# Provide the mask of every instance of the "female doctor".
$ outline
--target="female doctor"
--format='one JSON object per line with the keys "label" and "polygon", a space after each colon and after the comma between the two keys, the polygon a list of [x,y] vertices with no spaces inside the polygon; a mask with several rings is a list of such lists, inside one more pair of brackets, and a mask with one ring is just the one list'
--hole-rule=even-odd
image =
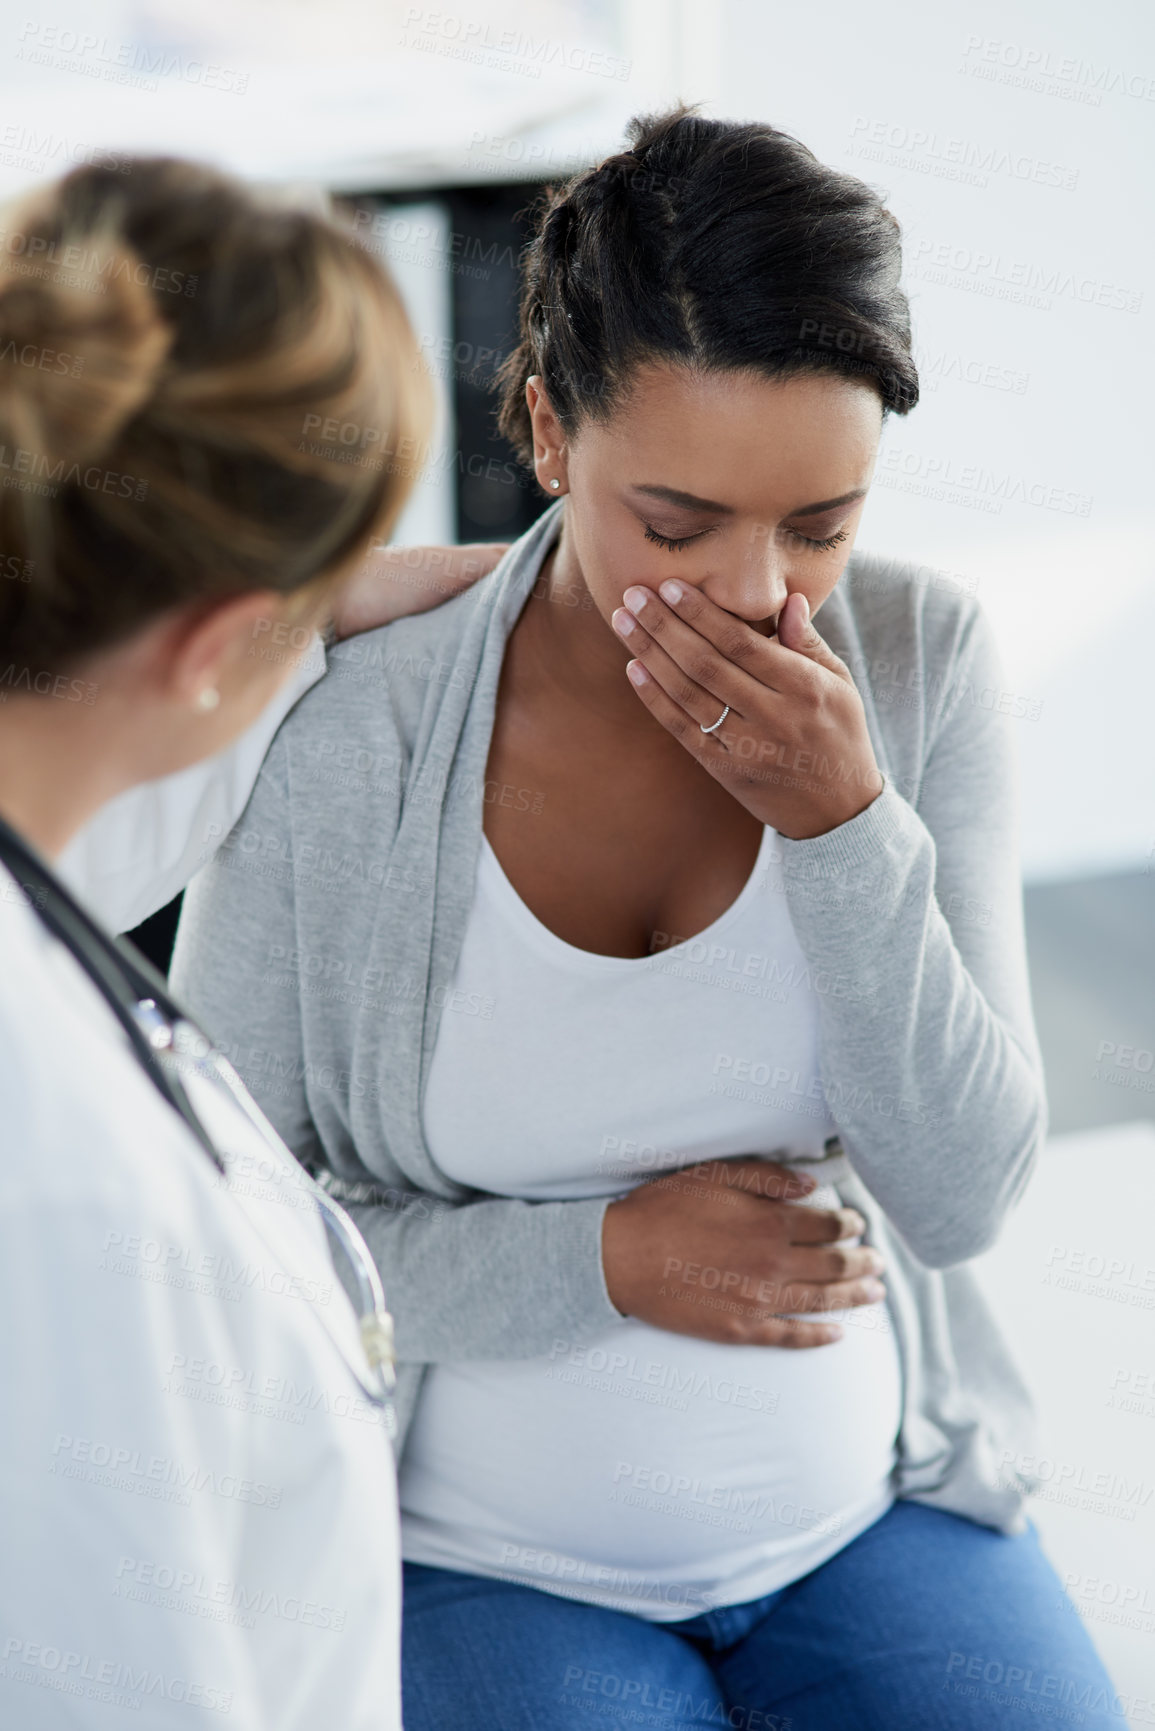
{"label": "female doctor", "polygon": [[[0,829],[0,1379],[7,1411],[0,1477],[0,1724],[117,1727],[133,1709],[150,1728],[229,1721],[247,1727],[399,1728],[399,1570],[389,1410],[389,1327],[379,1283],[356,1232],[284,1152],[225,1064],[167,998],[163,981],[89,919],[48,862],[62,860],[114,927],[124,930],[171,896],[237,815],[275,725],[324,664],[270,646],[310,642],[325,617],[350,630],[432,602],[436,593],[388,584],[388,560],[365,555],[398,514],[428,422],[428,384],[396,292],[371,258],[319,217],[269,207],[212,171],[162,160],[130,162],[127,173],[83,167],[7,214],[0,272]],[[380,463],[360,468],[302,434],[330,419],[376,429]],[[443,593],[489,568],[492,552],[441,565]]]}

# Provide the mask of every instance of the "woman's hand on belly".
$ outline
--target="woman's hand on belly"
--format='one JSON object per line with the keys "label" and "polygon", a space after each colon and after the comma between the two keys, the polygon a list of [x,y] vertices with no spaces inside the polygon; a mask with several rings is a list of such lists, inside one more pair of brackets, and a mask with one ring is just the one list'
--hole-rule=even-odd
{"label": "woman's hand on belly", "polygon": [[603,1225],[603,1272],[610,1297],[619,1312],[668,1331],[728,1344],[815,1347],[841,1338],[842,1328],[829,1322],[799,1320],[780,1312],[821,1312],[877,1303],[885,1294],[878,1277],[884,1265],[876,1249],[848,1244],[865,1230],[864,1221],[851,1209],[812,1209],[796,1201],[813,1189],[813,1180],[756,1157],[702,1163],[650,1180],[608,1206]]}

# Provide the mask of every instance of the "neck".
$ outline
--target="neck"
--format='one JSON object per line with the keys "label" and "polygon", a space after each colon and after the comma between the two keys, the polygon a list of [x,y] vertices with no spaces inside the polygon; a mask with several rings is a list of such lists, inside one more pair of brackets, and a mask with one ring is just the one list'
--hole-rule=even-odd
{"label": "neck", "polygon": [[561,696],[598,715],[616,729],[627,729],[645,737],[651,735],[656,725],[638,699],[624,672],[631,654],[595,606],[564,522],[557,545],[547,557],[516,632],[523,637],[522,649],[535,674],[543,679],[553,696]]}
{"label": "neck", "polygon": [[48,859],[55,859],[79,830],[100,807],[136,779],[123,769],[124,753],[116,749],[120,727],[114,708],[104,703],[89,707],[84,701],[71,701],[72,681],[65,696],[10,697],[0,705],[0,815]]}

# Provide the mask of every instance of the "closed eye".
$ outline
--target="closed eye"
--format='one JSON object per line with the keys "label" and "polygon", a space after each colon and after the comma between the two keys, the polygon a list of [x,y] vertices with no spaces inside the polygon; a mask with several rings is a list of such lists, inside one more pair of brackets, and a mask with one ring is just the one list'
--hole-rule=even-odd
{"label": "closed eye", "polygon": [[840,530],[825,539],[816,539],[808,537],[793,529],[787,529],[785,532],[798,542],[810,547],[822,550],[830,550],[848,537],[846,530]]}
{"label": "closed eye", "polygon": [[[645,539],[672,552],[682,549],[711,532],[707,529],[685,537],[672,537],[663,535],[649,524],[644,526]],[[823,551],[830,550],[847,539],[847,532],[841,529],[828,537],[819,539],[806,536],[796,530],[789,528],[782,531],[795,542],[807,547]]]}
{"label": "closed eye", "polygon": [[681,538],[676,538],[664,536],[651,526],[647,524],[644,529],[645,538],[649,541],[670,550],[680,550],[709,532],[708,530],[699,532],[693,535]]}

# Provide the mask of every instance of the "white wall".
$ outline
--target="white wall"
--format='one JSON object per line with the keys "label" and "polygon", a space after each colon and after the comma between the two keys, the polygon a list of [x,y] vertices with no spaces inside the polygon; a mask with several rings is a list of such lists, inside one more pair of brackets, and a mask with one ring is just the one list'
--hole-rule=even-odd
{"label": "white wall", "polygon": [[[1033,718],[1022,720],[1024,860],[1030,880],[1079,876],[1155,865],[1155,718],[1148,659],[1155,632],[1147,406],[1153,392],[1151,171],[1155,160],[1155,11],[1139,0],[1089,8],[1075,0],[971,4],[962,19],[917,0],[890,0],[882,9],[836,0],[808,8],[745,0],[464,0],[434,8],[390,0],[117,0],[31,0],[0,34],[0,193],[43,179],[97,148],[184,150],[260,177],[312,178],[342,190],[556,175],[617,146],[627,116],[685,97],[720,115],[766,119],[795,133],[821,157],[882,188],[903,226],[924,399],[910,418],[891,421],[862,531],[864,546],[970,576],[1001,637],[1008,688]],[[405,283],[426,330],[443,331],[445,278],[408,269]],[[429,490],[405,527],[432,531],[450,521]],[[173,55],[167,75],[146,75],[164,48]]]}
{"label": "white wall", "polygon": [[435,399],[435,417],[430,440],[431,459],[421,479],[416,483],[391,537],[398,545],[446,544],[456,539],[456,466],[451,458],[456,442],[451,383],[438,359],[452,330],[452,301],[450,221],[444,202],[432,200],[405,201],[378,212],[362,230],[364,241],[381,255],[396,281],[431,372]]}
{"label": "white wall", "polygon": [[909,419],[891,419],[861,544],[970,574],[1000,633],[1009,688],[1033,700],[1039,719],[1022,722],[1025,868],[1030,879],[1088,875],[1150,863],[1155,840],[1155,685],[1149,669],[1155,637],[1150,411],[1155,379],[1152,176],[1155,165],[1155,12],[1135,0],[1091,7],[1068,0],[1015,0],[952,11],[904,0],[871,9],[843,0],[816,9],[724,0],[717,89],[686,88],[684,95],[711,97],[710,112],[768,120],[797,135],[821,157],[884,190],[904,229],[909,289],[926,395]]}

